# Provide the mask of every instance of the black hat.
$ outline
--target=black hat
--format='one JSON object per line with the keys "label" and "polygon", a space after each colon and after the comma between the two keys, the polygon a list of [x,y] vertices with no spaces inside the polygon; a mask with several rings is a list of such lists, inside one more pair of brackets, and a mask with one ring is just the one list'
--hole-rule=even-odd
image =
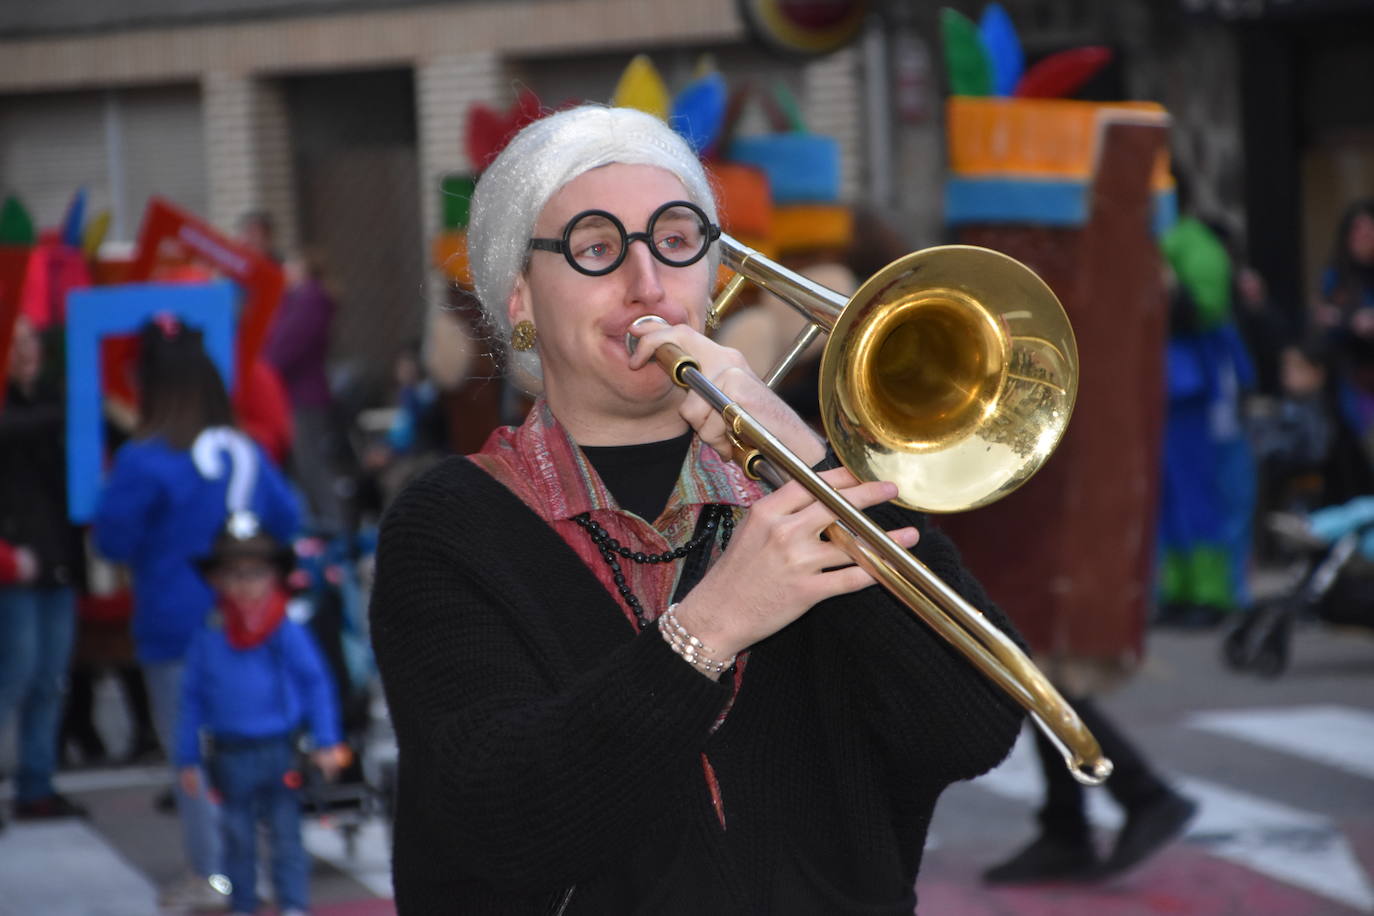
{"label": "black hat", "polygon": [[289,575],[295,565],[296,558],[293,550],[288,546],[282,544],[263,528],[255,515],[246,511],[236,511],[231,513],[212,544],[210,552],[194,561],[201,574],[207,577],[222,563],[239,558],[252,558],[264,560],[274,565],[283,577]]}

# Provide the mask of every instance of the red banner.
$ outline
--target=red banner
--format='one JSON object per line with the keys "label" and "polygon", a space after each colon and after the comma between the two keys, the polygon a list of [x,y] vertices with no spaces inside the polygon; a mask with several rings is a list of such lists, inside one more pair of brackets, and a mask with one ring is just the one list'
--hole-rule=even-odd
{"label": "red banner", "polygon": [[7,391],[8,365],[14,327],[19,313],[20,296],[23,280],[32,248],[28,246],[0,245],[0,407],[3,407]]}
{"label": "red banner", "polygon": [[[135,258],[121,279],[132,284],[166,276],[165,265],[201,264],[236,282],[246,293],[237,325],[235,353],[235,388],[241,387],[251,376],[251,368],[264,344],[273,315],[283,295],[285,282],[281,267],[270,258],[231,239],[207,223],[156,196],[150,200],[142,225]],[[102,351],[105,390],[132,400],[133,393],[128,371],[135,354],[132,345],[112,338]]]}

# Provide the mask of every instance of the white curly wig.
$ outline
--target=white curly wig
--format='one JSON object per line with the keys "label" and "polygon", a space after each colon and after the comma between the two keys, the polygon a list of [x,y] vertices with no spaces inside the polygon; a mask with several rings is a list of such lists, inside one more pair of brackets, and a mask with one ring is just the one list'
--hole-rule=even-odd
{"label": "white curly wig", "polygon": [[[507,347],[509,373],[514,380],[543,379],[537,348],[523,352],[509,350],[510,323],[507,311],[508,299],[527,260],[528,243],[536,220],[550,198],[565,184],[591,169],[614,163],[656,166],[673,174],[683,183],[691,202],[702,208],[713,223],[718,222],[715,194],[700,161],[682,137],[660,119],[635,109],[585,105],[546,116],[521,130],[482,174],[473,195],[467,238],[472,277],[476,295],[501,344]],[[708,259],[712,277],[719,262],[718,248],[713,246]]]}

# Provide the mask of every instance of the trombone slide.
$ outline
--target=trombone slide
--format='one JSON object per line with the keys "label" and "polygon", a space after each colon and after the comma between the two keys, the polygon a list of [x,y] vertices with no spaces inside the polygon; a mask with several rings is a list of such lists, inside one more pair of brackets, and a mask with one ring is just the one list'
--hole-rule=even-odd
{"label": "trombone slide", "polygon": [[1100,785],[1111,773],[1112,765],[1072,708],[1017,646],[970,604],[843,497],[738,404],[728,397],[703,375],[694,359],[676,344],[661,344],[653,355],[675,383],[702,396],[723,418],[743,456],[737,458],[750,475],[780,487],[788,478],[796,480],[838,517],[826,532],[856,562],[1029,713],[1033,721],[1059,749],[1074,779],[1086,785]]}

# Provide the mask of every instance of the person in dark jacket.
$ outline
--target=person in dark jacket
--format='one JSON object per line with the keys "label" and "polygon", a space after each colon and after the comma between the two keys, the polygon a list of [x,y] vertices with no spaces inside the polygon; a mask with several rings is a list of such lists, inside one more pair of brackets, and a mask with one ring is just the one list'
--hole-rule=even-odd
{"label": "person in dark jacket", "polygon": [[1374,197],[1354,201],[1346,207],[1339,222],[1330,259],[1320,278],[1319,299],[1311,311],[1312,322],[1329,340],[1335,353],[1341,391],[1341,409],[1361,443],[1368,460],[1374,457]]}
{"label": "person in dark jacket", "polygon": [[0,409],[0,539],[6,543],[14,575],[10,581],[0,580],[0,730],[15,713],[20,724],[14,799],[14,815],[20,819],[83,815],[85,811],[55,790],[52,779],[57,766],[57,738],[60,728],[65,677],[75,635],[75,583],[79,558],[79,539],[67,516],[63,414],[60,386],[44,371],[41,340],[29,321],[22,316],[17,320],[9,357],[6,401]]}
{"label": "person in dark jacket", "polygon": [[309,860],[301,837],[301,774],[296,757],[298,730],[308,730],[314,742],[313,763],[330,780],[346,762],[347,749],[341,742],[338,704],[321,653],[307,627],[288,618],[285,580],[295,560],[290,549],[268,534],[250,512],[234,511],[200,567],[216,594],[216,610],[193,638],[187,654],[176,755],[183,790],[192,795],[203,793],[201,739],[207,739],[212,752],[208,767],[211,783],[221,798],[225,868],[232,885],[231,909],[234,914],[257,913],[257,827],[261,822],[269,835],[273,884],[281,916],[303,916],[309,905]]}
{"label": "person in dark jacket", "polygon": [[[382,523],[370,627],[399,749],[393,873],[398,914],[911,914],[916,904],[915,881],[936,800],[949,783],[984,773],[1009,752],[1023,719],[1019,709],[821,534],[834,517],[795,482],[769,492],[721,456],[731,454],[723,422],[697,395],[684,395],[650,357],[658,345],[677,342],[698,357],[704,373],[764,421],[780,439],[1001,627],[1007,622],[962,567],[953,545],[916,513],[893,504],[894,484],[855,481],[812,430],[750,371],[742,356],[701,336],[717,260],[715,199],[698,159],[664,122],[636,111],[584,105],[525,127],[484,173],[475,194],[468,236],[476,288],[490,322],[512,341],[512,374],[541,392],[522,427],[499,428],[477,455],[448,459],[403,490]],[[626,355],[626,333],[640,335],[635,356]],[[633,324],[648,314],[668,324]]]}
{"label": "person in dark jacket", "polygon": [[307,250],[286,263],[288,288],[270,332],[264,353],[267,362],[278,372],[287,394],[294,426],[290,460],[291,473],[304,492],[311,511],[313,529],[326,534],[343,533],[343,510],[335,485],[334,452],[337,434],[333,419],[333,399],[326,370],[332,323],[338,305],[327,284],[321,254]]}

